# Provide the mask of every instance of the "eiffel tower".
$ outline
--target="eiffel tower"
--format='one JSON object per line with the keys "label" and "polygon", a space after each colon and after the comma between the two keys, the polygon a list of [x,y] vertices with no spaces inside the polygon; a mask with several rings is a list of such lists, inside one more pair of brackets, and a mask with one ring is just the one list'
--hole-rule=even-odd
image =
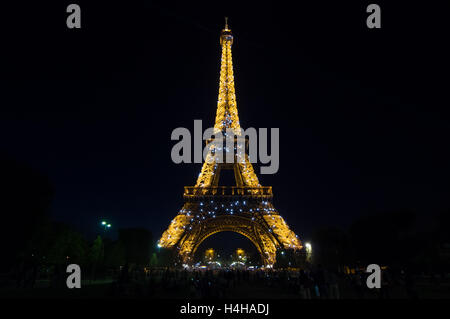
{"label": "eiffel tower", "polygon": [[[214,153],[221,149],[209,142],[210,146],[195,186],[186,186],[184,190],[184,205],[173,220],[158,242],[159,247],[176,249],[184,264],[192,265],[194,255],[198,247],[206,238],[219,232],[228,231],[239,233],[249,239],[256,247],[265,266],[272,267],[276,260],[277,249],[302,249],[302,244],[295,234],[288,226],[272,204],[272,186],[261,186],[245,151],[241,159],[230,162],[217,161]],[[225,17],[225,28],[221,31],[220,42],[222,49],[219,92],[217,110],[214,128],[214,132],[224,132],[228,129],[233,131],[235,135],[235,150],[237,139],[244,139],[246,148],[248,140],[241,136],[241,129],[238,116],[235,91],[231,49],[233,42],[233,37]],[[219,186],[220,172],[227,169],[233,171],[237,186]]]}

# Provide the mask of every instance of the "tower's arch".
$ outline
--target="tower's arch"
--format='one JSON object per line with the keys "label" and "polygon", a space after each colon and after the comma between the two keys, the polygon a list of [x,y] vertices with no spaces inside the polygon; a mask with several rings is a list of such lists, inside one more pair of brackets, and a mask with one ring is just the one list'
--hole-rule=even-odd
{"label": "tower's arch", "polygon": [[276,253],[276,249],[280,246],[275,237],[270,233],[265,225],[261,225],[261,220],[257,220],[240,215],[223,215],[216,218],[211,218],[200,224],[189,232],[185,234],[178,245],[180,254],[185,263],[191,263],[196,252],[201,243],[211,236],[220,232],[235,232],[249,239],[254,245],[260,255],[261,259],[265,265],[272,265],[275,261]]}
{"label": "tower's arch", "polygon": [[245,252],[249,262],[254,266],[260,265],[264,265],[261,252],[256,243],[246,236],[234,231],[225,230],[216,232],[205,238],[194,250],[193,254],[195,264],[199,261],[203,261],[208,251],[212,248],[218,259],[222,256],[221,260],[227,264],[226,261],[233,257],[233,254],[236,254],[237,250],[242,250]]}

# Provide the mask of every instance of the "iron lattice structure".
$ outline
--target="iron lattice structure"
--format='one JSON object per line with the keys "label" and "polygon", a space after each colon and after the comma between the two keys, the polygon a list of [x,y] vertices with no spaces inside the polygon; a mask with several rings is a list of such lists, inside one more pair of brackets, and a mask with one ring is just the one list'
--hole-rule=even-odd
{"label": "iron lattice structure", "polygon": [[[229,231],[238,233],[248,238],[257,248],[265,265],[270,267],[276,260],[276,252],[278,248],[302,249],[302,244],[295,234],[288,226],[272,204],[272,187],[261,186],[245,151],[243,156],[230,163],[217,161],[215,155],[217,151],[223,151],[216,145],[210,142],[208,152],[195,186],[186,186],[184,192],[184,205],[173,220],[158,242],[159,247],[170,248],[175,247],[185,264],[192,264],[194,255],[198,247],[206,238],[218,232]],[[233,42],[233,36],[226,22],[220,37],[222,52],[218,101],[214,132],[224,132],[228,129],[233,131],[237,138],[241,135],[241,130],[237,108],[235,91],[231,49]],[[236,186],[218,186],[221,169],[233,169],[236,182]]]}

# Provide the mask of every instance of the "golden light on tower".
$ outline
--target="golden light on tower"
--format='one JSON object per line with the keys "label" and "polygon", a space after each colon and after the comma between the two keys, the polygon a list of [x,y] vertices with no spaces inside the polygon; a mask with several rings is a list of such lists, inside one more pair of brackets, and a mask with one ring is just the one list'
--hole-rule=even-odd
{"label": "golden light on tower", "polygon": [[[184,205],[162,236],[158,243],[161,247],[168,248],[175,247],[186,264],[193,262],[193,256],[199,245],[208,237],[222,231],[230,231],[238,233],[248,238],[257,248],[265,265],[269,266],[273,265],[276,259],[276,250],[281,248],[298,250],[302,248],[301,242],[279,214],[272,203],[272,186],[261,186],[245,151],[244,161],[236,161],[232,163],[223,163],[216,161],[215,151],[220,151],[210,142],[208,152],[195,186],[186,186],[184,193]],[[221,132],[232,130],[236,136],[242,136],[237,107],[232,59],[232,46],[234,39],[226,19],[225,27],[220,33],[220,43],[222,51],[221,58],[219,89],[214,131]],[[221,169],[233,169],[236,182],[236,186],[218,186]]]}
{"label": "golden light on tower", "polygon": [[235,252],[235,256],[236,261],[239,261],[245,263],[247,259],[247,255],[245,251],[241,248],[237,248]]}
{"label": "golden light on tower", "polygon": [[216,253],[214,249],[212,248],[208,248],[210,249],[205,250],[205,254],[204,256],[207,261],[211,261],[215,260],[216,256]]}

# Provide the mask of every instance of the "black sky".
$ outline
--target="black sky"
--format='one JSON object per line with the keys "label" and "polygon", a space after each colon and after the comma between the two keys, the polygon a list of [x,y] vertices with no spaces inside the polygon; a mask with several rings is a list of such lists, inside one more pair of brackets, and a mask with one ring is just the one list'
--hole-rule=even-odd
{"label": "black sky", "polygon": [[259,175],[262,185],[273,185],[275,205],[291,227],[301,236],[325,225],[346,226],[357,217],[377,211],[414,210],[424,217],[449,209],[450,175],[448,77],[448,38],[446,10],[441,3],[377,2],[382,7],[382,29],[370,31],[365,24],[367,2],[305,2],[296,7],[278,2],[231,3],[228,8],[221,2],[169,4],[162,1],[108,2],[77,1],[82,11],[82,30],[68,30],[65,24],[67,0],[53,3],[24,3],[2,7],[2,75],[0,121],[0,153],[30,166],[48,176],[56,189],[51,212],[55,219],[70,223],[88,234],[96,233],[100,218],[108,218],[115,227],[147,227],[159,236],[182,205],[183,186],[194,184],[200,168],[199,164],[174,164],[170,157],[172,129],[180,126],[193,129],[193,119],[202,119],[205,125],[212,125],[215,117],[220,63],[219,33],[223,26],[223,17],[227,15],[234,35],[233,57],[239,117],[243,127],[280,127],[280,171],[275,175]]}

